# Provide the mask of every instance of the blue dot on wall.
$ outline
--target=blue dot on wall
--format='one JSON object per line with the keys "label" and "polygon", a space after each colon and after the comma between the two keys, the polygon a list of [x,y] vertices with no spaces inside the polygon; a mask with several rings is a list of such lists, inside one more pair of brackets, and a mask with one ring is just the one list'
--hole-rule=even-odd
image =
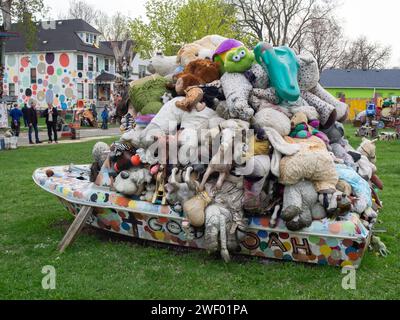
{"label": "blue dot on wall", "polygon": [[79,72],[78,75],[79,78],[82,78],[83,75],[82,72]]}
{"label": "blue dot on wall", "polygon": [[65,103],[66,99],[67,98],[63,95],[62,94],[59,98],[59,99],[61,103]]}
{"label": "blue dot on wall", "polygon": [[53,103],[54,99],[54,94],[52,90],[47,90],[46,95],[46,103]]}
{"label": "blue dot on wall", "polygon": [[42,79],[38,79],[38,83],[40,86],[43,82],[43,80]]}
{"label": "blue dot on wall", "polygon": [[61,103],[61,106],[62,110],[66,110],[68,107],[69,106],[65,103]]}
{"label": "blue dot on wall", "polygon": [[64,73],[67,73],[69,71],[66,69],[64,69]]}

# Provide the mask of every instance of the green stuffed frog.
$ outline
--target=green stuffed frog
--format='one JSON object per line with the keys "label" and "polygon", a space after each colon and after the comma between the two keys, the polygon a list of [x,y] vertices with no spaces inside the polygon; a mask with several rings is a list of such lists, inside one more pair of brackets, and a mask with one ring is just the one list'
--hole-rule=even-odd
{"label": "green stuffed frog", "polygon": [[228,39],[221,44],[217,49],[213,57],[213,61],[220,63],[221,72],[224,73],[226,72],[231,73],[243,73],[251,68],[255,61],[255,57],[253,52],[248,49],[240,42],[236,40],[232,39]]}

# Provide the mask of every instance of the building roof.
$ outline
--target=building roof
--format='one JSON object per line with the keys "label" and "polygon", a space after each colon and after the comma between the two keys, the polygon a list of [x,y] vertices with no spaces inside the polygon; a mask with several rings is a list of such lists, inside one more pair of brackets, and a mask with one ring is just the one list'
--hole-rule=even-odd
{"label": "building roof", "polygon": [[[55,24],[55,29],[51,28],[44,29],[42,23],[38,23],[38,29],[36,41],[30,51],[39,52],[72,51],[77,51],[110,56],[114,55],[112,50],[106,43],[100,42],[99,48],[92,45],[86,44],[78,37],[78,32],[88,32],[100,35],[100,32],[83,20],[79,19],[71,19],[69,20],[57,20]],[[20,38],[10,40],[6,42],[6,53],[20,53],[27,52],[25,37],[21,34]],[[18,31],[17,24],[12,24],[12,31]],[[48,26],[51,26],[50,21]]]}
{"label": "building roof", "polygon": [[372,70],[354,70],[332,69],[327,69],[322,72],[321,77],[321,85],[327,88],[355,88],[400,89],[400,69]]}
{"label": "building roof", "polygon": [[96,78],[96,82],[113,82],[116,78],[116,76],[112,74],[104,72],[102,73]]}

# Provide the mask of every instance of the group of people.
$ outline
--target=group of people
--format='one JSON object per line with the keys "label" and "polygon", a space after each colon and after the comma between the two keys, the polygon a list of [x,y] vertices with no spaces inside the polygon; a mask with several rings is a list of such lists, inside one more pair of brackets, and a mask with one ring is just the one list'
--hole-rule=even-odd
{"label": "group of people", "polygon": [[[29,105],[25,104],[20,111],[18,104],[15,104],[10,112],[11,122],[11,127],[16,137],[19,137],[21,129],[21,119],[23,119],[25,127],[29,129],[29,142],[31,145],[35,144],[33,141],[33,132],[35,135],[35,140],[36,144],[42,144],[39,137],[38,120],[38,113],[36,107],[36,102],[32,100]],[[41,114],[45,119],[46,124],[48,133],[49,144],[54,143],[58,144],[58,140],[57,123],[59,114],[57,109],[50,102],[47,109]]]}
{"label": "group of people", "polygon": [[[17,138],[20,136],[21,128],[21,120],[22,118],[26,129],[29,128],[29,144],[41,144],[39,136],[38,121],[38,114],[36,102],[33,100],[26,104],[20,110],[18,104],[14,105],[10,112],[11,122],[11,128]],[[48,103],[48,108],[41,113],[41,115],[45,120],[49,139],[48,142],[49,144],[53,143],[58,144],[58,138],[57,125],[59,114],[57,108],[50,103]],[[102,124],[101,128],[107,131],[110,116],[110,112],[106,106],[101,114]],[[35,139],[35,143],[33,141],[33,132]],[[97,119],[97,113],[95,115]],[[93,110],[92,105],[91,108]]]}

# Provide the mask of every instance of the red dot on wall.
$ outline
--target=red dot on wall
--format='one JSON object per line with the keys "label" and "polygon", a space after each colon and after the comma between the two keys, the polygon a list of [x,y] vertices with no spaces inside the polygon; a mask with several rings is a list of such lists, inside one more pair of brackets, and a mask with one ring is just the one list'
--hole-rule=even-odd
{"label": "red dot on wall", "polygon": [[21,73],[24,72],[24,68],[21,67],[20,70]]}
{"label": "red dot on wall", "polygon": [[14,76],[13,78],[13,82],[16,83],[18,82],[18,76]]}
{"label": "red dot on wall", "polygon": [[36,91],[37,89],[37,85],[35,84],[32,85],[32,90]]}
{"label": "red dot on wall", "polygon": [[54,67],[52,66],[48,66],[47,70],[47,74],[49,75],[53,75],[54,73]]}
{"label": "red dot on wall", "polygon": [[60,65],[63,67],[68,67],[69,63],[70,63],[68,54],[63,53],[63,54],[60,55]]}
{"label": "red dot on wall", "polygon": [[35,91],[33,91],[33,95],[36,96],[37,94],[37,92]]}

